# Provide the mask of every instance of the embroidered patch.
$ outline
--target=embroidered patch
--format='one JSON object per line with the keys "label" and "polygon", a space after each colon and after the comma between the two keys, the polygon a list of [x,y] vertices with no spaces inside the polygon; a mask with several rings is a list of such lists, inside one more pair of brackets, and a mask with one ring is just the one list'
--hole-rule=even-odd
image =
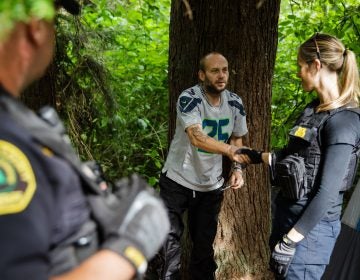
{"label": "embroidered patch", "polygon": [[306,133],[307,129],[303,127],[298,127],[294,135],[301,138],[305,138]]}
{"label": "embroidered patch", "polygon": [[32,199],[36,189],[36,182],[33,170],[28,159],[22,151],[12,144],[6,141],[0,140],[0,215],[11,214],[23,211],[29,204]]}

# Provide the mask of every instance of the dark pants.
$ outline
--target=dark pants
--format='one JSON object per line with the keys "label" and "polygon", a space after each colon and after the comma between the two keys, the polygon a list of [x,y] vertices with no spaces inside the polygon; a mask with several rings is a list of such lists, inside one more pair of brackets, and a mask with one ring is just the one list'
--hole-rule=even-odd
{"label": "dark pants", "polygon": [[223,192],[219,190],[208,192],[196,192],[180,185],[168,178],[163,173],[160,178],[160,195],[168,209],[171,226],[170,232],[167,240],[163,248],[164,259],[161,280],[174,280],[180,279],[181,239],[184,230],[183,217],[184,212],[188,209],[188,226],[191,239],[193,244],[189,268],[189,274],[192,280],[213,280],[217,266],[214,260],[213,242],[217,231],[218,216],[223,198]]}

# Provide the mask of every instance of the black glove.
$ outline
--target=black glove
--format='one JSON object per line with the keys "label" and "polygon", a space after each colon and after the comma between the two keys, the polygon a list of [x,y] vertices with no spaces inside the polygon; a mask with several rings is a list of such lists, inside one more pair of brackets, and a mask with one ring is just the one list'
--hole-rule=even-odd
{"label": "black glove", "polygon": [[[97,209],[94,214],[97,215],[96,219],[102,222],[102,230],[103,240],[102,248],[111,250],[119,254],[128,260],[136,269],[138,278],[142,278],[146,270],[148,261],[157,253],[165,240],[170,228],[170,225],[166,209],[162,201],[157,195],[153,189],[147,186],[146,182],[137,175],[133,175],[129,180],[127,178],[115,183],[115,196],[109,197],[105,203],[95,199],[90,201],[93,209]],[[101,207],[102,211],[98,211]]]}
{"label": "black glove", "polygon": [[285,279],[288,272],[288,269],[295,254],[296,250],[296,243],[292,241],[285,235],[284,235],[283,239],[278,242],[275,247],[271,255],[270,264],[270,266],[273,271],[276,275],[278,277],[281,279]]}
{"label": "black glove", "polygon": [[236,151],[236,154],[244,154],[248,156],[250,158],[251,164],[256,164],[263,163],[262,157],[261,156],[263,152],[248,148],[241,148]]}

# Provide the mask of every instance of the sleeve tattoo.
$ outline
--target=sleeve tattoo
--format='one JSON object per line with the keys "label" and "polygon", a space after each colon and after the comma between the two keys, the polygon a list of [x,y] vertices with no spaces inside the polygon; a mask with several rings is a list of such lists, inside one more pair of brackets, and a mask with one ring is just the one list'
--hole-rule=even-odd
{"label": "sleeve tattoo", "polygon": [[204,134],[200,127],[198,126],[193,126],[195,127],[191,127],[190,130],[192,131],[192,135],[200,142],[206,143],[207,141],[210,137],[208,135]]}

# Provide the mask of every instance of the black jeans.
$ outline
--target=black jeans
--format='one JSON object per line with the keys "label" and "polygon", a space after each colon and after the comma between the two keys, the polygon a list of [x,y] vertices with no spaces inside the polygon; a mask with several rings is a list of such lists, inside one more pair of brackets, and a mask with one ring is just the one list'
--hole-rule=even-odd
{"label": "black jeans", "polygon": [[160,195],[168,208],[171,227],[168,238],[163,248],[164,259],[161,280],[171,280],[180,279],[181,246],[180,241],[184,230],[183,217],[184,212],[188,209],[188,226],[191,239],[193,244],[189,268],[189,274],[192,280],[213,280],[217,266],[214,260],[213,242],[217,231],[218,216],[223,198],[223,192],[219,190],[208,192],[200,192],[194,191],[182,186],[168,178],[163,173],[160,178]]}

